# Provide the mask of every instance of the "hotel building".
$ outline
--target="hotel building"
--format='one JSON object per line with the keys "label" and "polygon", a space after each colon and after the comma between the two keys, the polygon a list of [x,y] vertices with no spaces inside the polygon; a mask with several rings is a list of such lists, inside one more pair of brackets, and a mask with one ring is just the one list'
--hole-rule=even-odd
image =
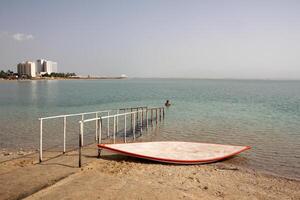
{"label": "hotel building", "polygon": [[18,75],[20,77],[26,76],[31,77],[36,77],[36,63],[34,62],[27,61],[23,63],[19,63],[17,67]]}
{"label": "hotel building", "polygon": [[40,76],[46,74],[57,73],[57,62],[50,61],[43,59],[39,59],[35,62],[28,61],[21,63],[20,62],[17,66],[17,69],[19,77],[27,76],[29,77],[33,77]]}

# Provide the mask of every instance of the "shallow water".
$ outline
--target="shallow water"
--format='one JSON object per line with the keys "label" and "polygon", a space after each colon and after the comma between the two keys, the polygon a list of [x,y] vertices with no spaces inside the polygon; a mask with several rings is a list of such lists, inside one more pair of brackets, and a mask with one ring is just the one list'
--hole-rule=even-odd
{"label": "shallow water", "polygon": [[[160,125],[158,129],[151,129],[138,140],[176,140],[219,143],[239,145],[251,145],[253,149],[232,160],[238,164],[266,171],[289,178],[300,179],[300,81],[269,81],[247,80],[199,80],[169,79],[129,79],[127,80],[86,80],[46,81],[0,81],[0,144],[1,148],[13,149],[17,148],[34,149],[38,148],[39,134],[39,117],[69,113],[73,113],[131,106],[143,105],[154,106],[162,105],[166,99],[170,99],[172,105],[166,112],[166,118]],[[62,134],[62,119],[44,123],[45,148],[57,145],[61,148]],[[77,142],[78,126],[79,117],[68,120],[67,139],[69,149]],[[93,138],[93,129],[92,125],[85,130],[92,133],[88,137]]]}

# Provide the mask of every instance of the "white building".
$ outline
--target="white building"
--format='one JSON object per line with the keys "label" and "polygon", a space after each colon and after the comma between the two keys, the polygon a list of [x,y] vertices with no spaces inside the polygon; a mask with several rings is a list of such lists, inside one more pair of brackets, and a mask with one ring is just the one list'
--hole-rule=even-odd
{"label": "white building", "polygon": [[33,77],[40,76],[47,73],[48,74],[50,75],[52,73],[57,73],[57,62],[50,61],[43,59],[39,59],[35,62],[32,62],[28,61],[21,63],[18,64],[17,68],[19,77],[26,76]]}
{"label": "white building", "polygon": [[36,66],[35,62],[33,62],[27,61],[23,63],[19,63],[17,67],[18,69],[18,76],[20,77],[25,76],[32,77],[36,77]]}
{"label": "white building", "polygon": [[43,72],[46,73],[50,74],[53,73],[57,73],[57,63],[52,61],[44,61],[43,66]]}
{"label": "white building", "polygon": [[41,72],[44,72],[44,68],[43,65],[46,60],[42,59],[38,59],[36,62],[36,72],[39,74],[41,74]]}

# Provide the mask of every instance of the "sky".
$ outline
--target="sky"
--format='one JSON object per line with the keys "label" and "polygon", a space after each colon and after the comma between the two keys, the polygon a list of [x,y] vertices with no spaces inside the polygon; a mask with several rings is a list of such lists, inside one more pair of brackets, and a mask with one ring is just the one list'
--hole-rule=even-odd
{"label": "sky", "polygon": [[123,74],[133,77],[190,78],[222,78],[245,79],[300,79],[300,0],[293,0],[191,0],[115,0],[99,1],[54,0],[48,1],[40,0],[32,1],[0,0],[0,69],[11,69],[16,70],[17,63],[27,60],[34,60],[42,58],[58,62],[58,71],[63,72],[73,72],[82,75],[117,76]]}

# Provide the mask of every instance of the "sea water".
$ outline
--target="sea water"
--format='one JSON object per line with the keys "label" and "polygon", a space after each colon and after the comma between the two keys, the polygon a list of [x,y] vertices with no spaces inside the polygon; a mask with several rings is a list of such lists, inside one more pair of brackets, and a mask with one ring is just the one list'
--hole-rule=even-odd
{"label": "sea water", "polygon": [[[39,138],[39,117],[70,113],[76,113],[125,107],[146,106],[162,106],[168,98],[172,104],[166,111],[166,117],[157,128],[150,129],[139,137],[139,141],[153,141],[166,140],[189,141],[252,146],[252,149],[228,161],[237,164],[266,171],[277,175],[300,180],[300,81],[242,80],[210,80],[188,79],[124,79],[120,80],[62,80],[40,81],[0,81],[0,147],[10,150],[21,148],[28,150],[38,148]],[[43,123],[45,148],[56,146],[61,149],[63,133],[63,118]],[[78,141],[78,121],[82,118],[80,116],[72,119],[67,119],[67,144],[69,148]],[[87,127],[87,132],[91,132],[90,137],[94,138],[93,127]],[[91,118],[95,115],[85,116]]]}

